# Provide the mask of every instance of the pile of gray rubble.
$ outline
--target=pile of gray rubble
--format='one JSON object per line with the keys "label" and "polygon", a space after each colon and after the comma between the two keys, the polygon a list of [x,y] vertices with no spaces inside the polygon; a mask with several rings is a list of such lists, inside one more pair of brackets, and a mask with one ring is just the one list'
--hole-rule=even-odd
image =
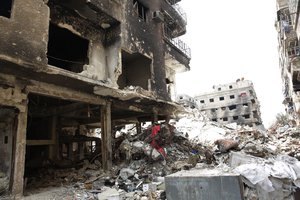
{"label": "pile of gray rubble", "polygon": [[166,191],[165,177],[182,170],[213,170],[216,175],[231,173],[238,174],[242,181],[241,194],[245,200],[294,199],[300,184],[300,156],[299,143],[300,129],[288,125],[267,130],[260,127],[251,127],[234,124],[222,125],[206,120],[204,116],[198,113],[176,121],[172,120],[167,124],[161,124],[159,133],[165,135],[159,139],[160,145],[166,154],[165,156],[158,150],[152,147],[150,135],[153,126],[144,126],[142,134],[137,135],[134,127],[127,127],[119,130],[114,141],[114,165],[110,171],[103,171],[98,159],[86,160],[79,165],[66,169],[54,169],[48,168],[42,170],[26,180],[26,188],[25,199],[48,199],[94,199],[103,200],[128,199],[132,200],[161,199],[166,199],[170,191]]}

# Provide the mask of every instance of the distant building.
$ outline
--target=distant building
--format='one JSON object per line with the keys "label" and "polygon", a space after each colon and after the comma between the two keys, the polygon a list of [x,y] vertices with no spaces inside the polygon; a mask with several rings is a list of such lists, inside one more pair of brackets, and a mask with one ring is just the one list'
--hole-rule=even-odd
{"label": "distant building", "polygon": [[226,124],[235,122],[239,124],[245,124],[250,126],[261,125],[262,123],[260,112],[260,106],[252,82],[248,80],[243,80],[238,79],[236,82],[228,84],[218,85],[214,86],[214,91],[209,93],[202,94],[195,97],[195,101],[198,107],[201,111],[205,111],[207,117],[213,121]]}
{"label": "distant building", "polygon": [[193,109],[197,107],[196,103],[194,98],[188,95],[184,94],[179,94],[181,95],[177,95],[177,97],[176,102],[177,102],[185,107],[188,107]]}

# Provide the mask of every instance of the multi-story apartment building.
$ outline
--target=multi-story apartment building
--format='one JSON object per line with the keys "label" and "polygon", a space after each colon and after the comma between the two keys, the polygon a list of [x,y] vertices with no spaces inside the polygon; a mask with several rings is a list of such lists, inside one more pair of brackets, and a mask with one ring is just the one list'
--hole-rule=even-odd
{"label": "multi-story apartment building", "polygon": [[[112,166],[112,129],[119,124],[134,123],[139,124],[144,121],[155,121],[159,119],[168,119],[176,110],[176,105],[170,100],[174,97],[175,73],[189,70],[190,50],[178,37],[186,33],[186,17],[178,5],[179,0],[91,0],[87,1],[75,0],[5,0],[0,2],[0,166],[0,180],[5,190],[13,195],[23,195],[24,173],[33,162],[37,166],[42,165],[45,160],[58,161],[65,159],[73,161],[84,159],[88,153],[101,153],[103,168],[108,169]],[[101,127],[101,139],[87,136],[87,130]]]}
{"label": "multi-story apartment building", "polygon": [[260,112],[260,106],[255,92],[254,87],[252,82],[248,80],[243,80],[238,79],[237,81],[232,83],[226,84],[217,85],[213,86],[214,91],[209,93],[202,94],[195,97],[195,99],[198,109],[205,112],[208,118],[213,121],[218,122],[222,124],[226,124],[235,122],[238,124],[245,124],[250,126],[261,125],[262,123]]}
{"label": "multi-story apartment building", "polygon": [[286,108],[287,113],[292,117],[296,119],[299,124],[300,100],[300,59],[299,36],[300,32],[299,9],[299,0],[277,0],[277,17],[275,25],[276,29],[278,32],[278,39],[279,63],[281,71],[281,75],[283,84],[284,104]]}

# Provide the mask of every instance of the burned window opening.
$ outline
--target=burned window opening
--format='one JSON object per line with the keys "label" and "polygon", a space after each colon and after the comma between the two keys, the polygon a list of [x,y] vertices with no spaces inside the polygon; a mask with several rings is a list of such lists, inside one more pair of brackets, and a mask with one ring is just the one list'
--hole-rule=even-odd
{"label": "burned window opening", "polygon": [[226,99],[223,97],[219,97],[220,102],[221,101],[224,101]]}
{"label": "burned window opening", "polygon": [[134,10],[140,19],[142,19],[145,23],[147,20],[147,18],[148,8],[146,7],[137,0],[133,0],[133,6]]}
{"label": "burned window opening", "polygon": [[235,97],[235,95],[230,95],[230,99],[234,99]]}
{"label": "burned window opening", "polygon": [[120,89],[123,89],[130,86],[138,86],[146,90],[148,90],[149,86],[149,83],[151,79],[151,66],[152,60],[141,54],[136,53],[134,54],[130,54],[124,51],[122,51],[122,74],[119,76],[117,84],[118,83]]}
{"label": "burned window opening", "polygon": [[89,63],[87,55],[88,52],[89,42],[88,40],[76,35],[70,31],[64,28],[61,28],[54,24],[50,22],[49,31],[48,51],[47,55],[48,59],[48,64],[54,66],[70,71],[77,73],[83,72],[83,66]]}
{"label": "burned window opening", "polygon": [[5,18],[10,18],[11,16],[11,12],[12,8],[13,0],[3,0],[5,1],[1,1],[0,4],[0,16],[7,17]]}
{"label": "burned window opening", "polygon": [[205,103],[205,101],[204,100],[200,100],[200,103]]}
{"label": "burned window opening", "polygon": [[233,120],[238,120],[239,117],[237,116],[233,116]]}
{"label": "burned window opening", "polygon": [[234,87],[231,85],[230,84],[229,89],[232,89]]}
{"label": "burned window opening", "polygon": [[211,102],[214,102],[214,99],[213,98],[208,100]]}
{"label": "burned window opening", "polygon": [[224,116],[223,121],[228,121],[228,119],[229,118],[225,117]]}
{"label": "burned window opening", "polygon": [[212,121],[217,122],[217,119],[215,118],[213,119],[212,120]]}

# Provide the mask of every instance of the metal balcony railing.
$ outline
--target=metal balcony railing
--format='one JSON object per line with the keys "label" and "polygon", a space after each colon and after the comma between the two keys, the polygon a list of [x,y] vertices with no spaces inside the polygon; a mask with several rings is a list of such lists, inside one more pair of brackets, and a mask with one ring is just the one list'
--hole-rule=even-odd
{"label": "metal balcony railing", "polygon": [[191,58],[191,50],[189,46],[188,48],[188,44],[187,46],[183,41],[178,38],[173,38],[171,29],[170,29],[166,26],[164,26],[164,37],[179,50],[183,53],[189,58]]}
{"label": "metal balcony railing", "polygon": [[179,6],[178,1],[179,0],[166,0],[177,12],[182,18],[185,22],[186,25],[187,23],[187,16],[183,9]]}

